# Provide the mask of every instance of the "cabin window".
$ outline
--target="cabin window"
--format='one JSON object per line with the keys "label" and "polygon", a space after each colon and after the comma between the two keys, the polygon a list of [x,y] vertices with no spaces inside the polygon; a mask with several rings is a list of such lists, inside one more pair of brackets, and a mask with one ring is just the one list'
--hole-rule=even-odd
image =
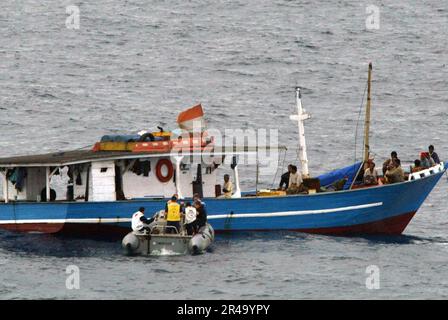
{"label": "cabin window", "polygon": [[106,167],[104,167],[100,169],[100,172],[103,173],[107,172],[108,168]]}

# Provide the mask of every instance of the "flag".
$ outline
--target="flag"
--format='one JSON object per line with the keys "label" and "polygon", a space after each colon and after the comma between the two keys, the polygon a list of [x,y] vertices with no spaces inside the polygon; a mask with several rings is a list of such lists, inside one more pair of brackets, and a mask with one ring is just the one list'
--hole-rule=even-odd
{"label": "flag", "polygon": [[199,104],[186,110],[178,114],[177,122],[180,128],[189,131],[193,131],[193,127],[194,129],[200,128],[201,132],[204,131],[205,127],[204,115],[203,110],[201,104]]}

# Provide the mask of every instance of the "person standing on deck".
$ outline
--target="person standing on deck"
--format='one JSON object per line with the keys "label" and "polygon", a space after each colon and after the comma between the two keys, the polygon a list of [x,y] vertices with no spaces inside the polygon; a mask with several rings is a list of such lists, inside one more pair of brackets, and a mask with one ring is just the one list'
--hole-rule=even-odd
{"label": "person standing on deck", "polygon": [[389,165],[387,170],[385,174],[386,180],[388,184],[398,183],[400,182],[404,182],[404,172],[402,168],[401,167],[401,162],[399,159],[395,159],[395,161]]}
{"label": "person standing on deck", "polygon": [[436,164],[440,164],[440,160],[438,155],[434,150],[434,146],[432,145],[430,145],[428,149],[429,149],[429,154],[431,158],[432,158],[435,163]]}
{"label": "person standing on deck", "polygon": [[224,198],[231,198],[233,191],[233,185],[231,181],[230,180],[230,176],[227,174],[225,174],[224,177],[224,183],[223,188]]}
{"label": "person standing on deck", "polygon": [[387,160],[383,163],[382,172],[383,170],[383,176],[385,175],[387,170],[390,165],[394,165],[395,158],[396,159],[398,159],[398,156],[396,151],[392,151],[391,154],[391,158]]}
{"label": "person standing on deck", "polygon": [[132,223],[131,221],[132,226],[132,230],[136,232],[141,232],[145,230],[149,231],[149,226],[154,220],[154,218],[147,219],[144,215],[145,209],[144,207],[140,207],[139,210],[132,215]]}
{"label": "person standing on deck", "polygon": [[177,201],[177,196],[173,195],[170,201],[167,203],[166,208],[166,216],[167,224],[166,233],[175,233],[180,231],[181,211],[181,206]]}

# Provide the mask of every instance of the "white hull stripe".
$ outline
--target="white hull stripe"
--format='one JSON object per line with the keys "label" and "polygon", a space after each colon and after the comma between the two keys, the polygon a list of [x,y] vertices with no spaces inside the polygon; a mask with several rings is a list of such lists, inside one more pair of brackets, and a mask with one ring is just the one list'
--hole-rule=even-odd
{"label": "white hull stripe", "polygon": [[276,217],[293,216],[315,214],[320,214],[340,212],[342,211],[357,210],[369,208],[382,206],[383,205],[382,201],[377,203],[374,203],[362,205],[345,207],[325,209],[315,210],[291,211],[282,212],[262,213],[235,214],[231,215],[227,214],[223,215],[213,215],[206,217],[209,219],[236,218],[241,218],[264,217]]}
{"label": "white hull stripe", "polygon": [[[383,202],[374,203],[354,206],[325,209],[315,210],[291,211],[266,213],[256,213],[234,214],[232,215],[226,214],[209,215],[207,220],[233,218],[251,218],[260,217],[264,218],[269,217],[280,217],[304,215],[315,214],[321,214],[364,209],[382,206]],[[0,220],[0,224],[24,224],[47,223],[49,224],[54,223],[119,223],[131,222],[131,218],[81,218],[77,219],[51,219],[7,220]]]}

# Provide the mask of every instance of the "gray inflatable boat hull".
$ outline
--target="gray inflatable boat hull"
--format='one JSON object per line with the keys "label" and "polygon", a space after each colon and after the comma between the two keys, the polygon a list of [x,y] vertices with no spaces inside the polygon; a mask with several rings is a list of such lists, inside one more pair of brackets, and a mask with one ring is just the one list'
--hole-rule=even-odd
{"label": "gray inflatable boat hull", "polygon": [[128,233],[122,240],[122,245],[126,255],[153,255],[176,254],[200,254],[205,252],[210,246],[214,240],[214,229],[208,224],[201,228],[197,234],[193,236],[174,234],[141,234],[133,232]]}

